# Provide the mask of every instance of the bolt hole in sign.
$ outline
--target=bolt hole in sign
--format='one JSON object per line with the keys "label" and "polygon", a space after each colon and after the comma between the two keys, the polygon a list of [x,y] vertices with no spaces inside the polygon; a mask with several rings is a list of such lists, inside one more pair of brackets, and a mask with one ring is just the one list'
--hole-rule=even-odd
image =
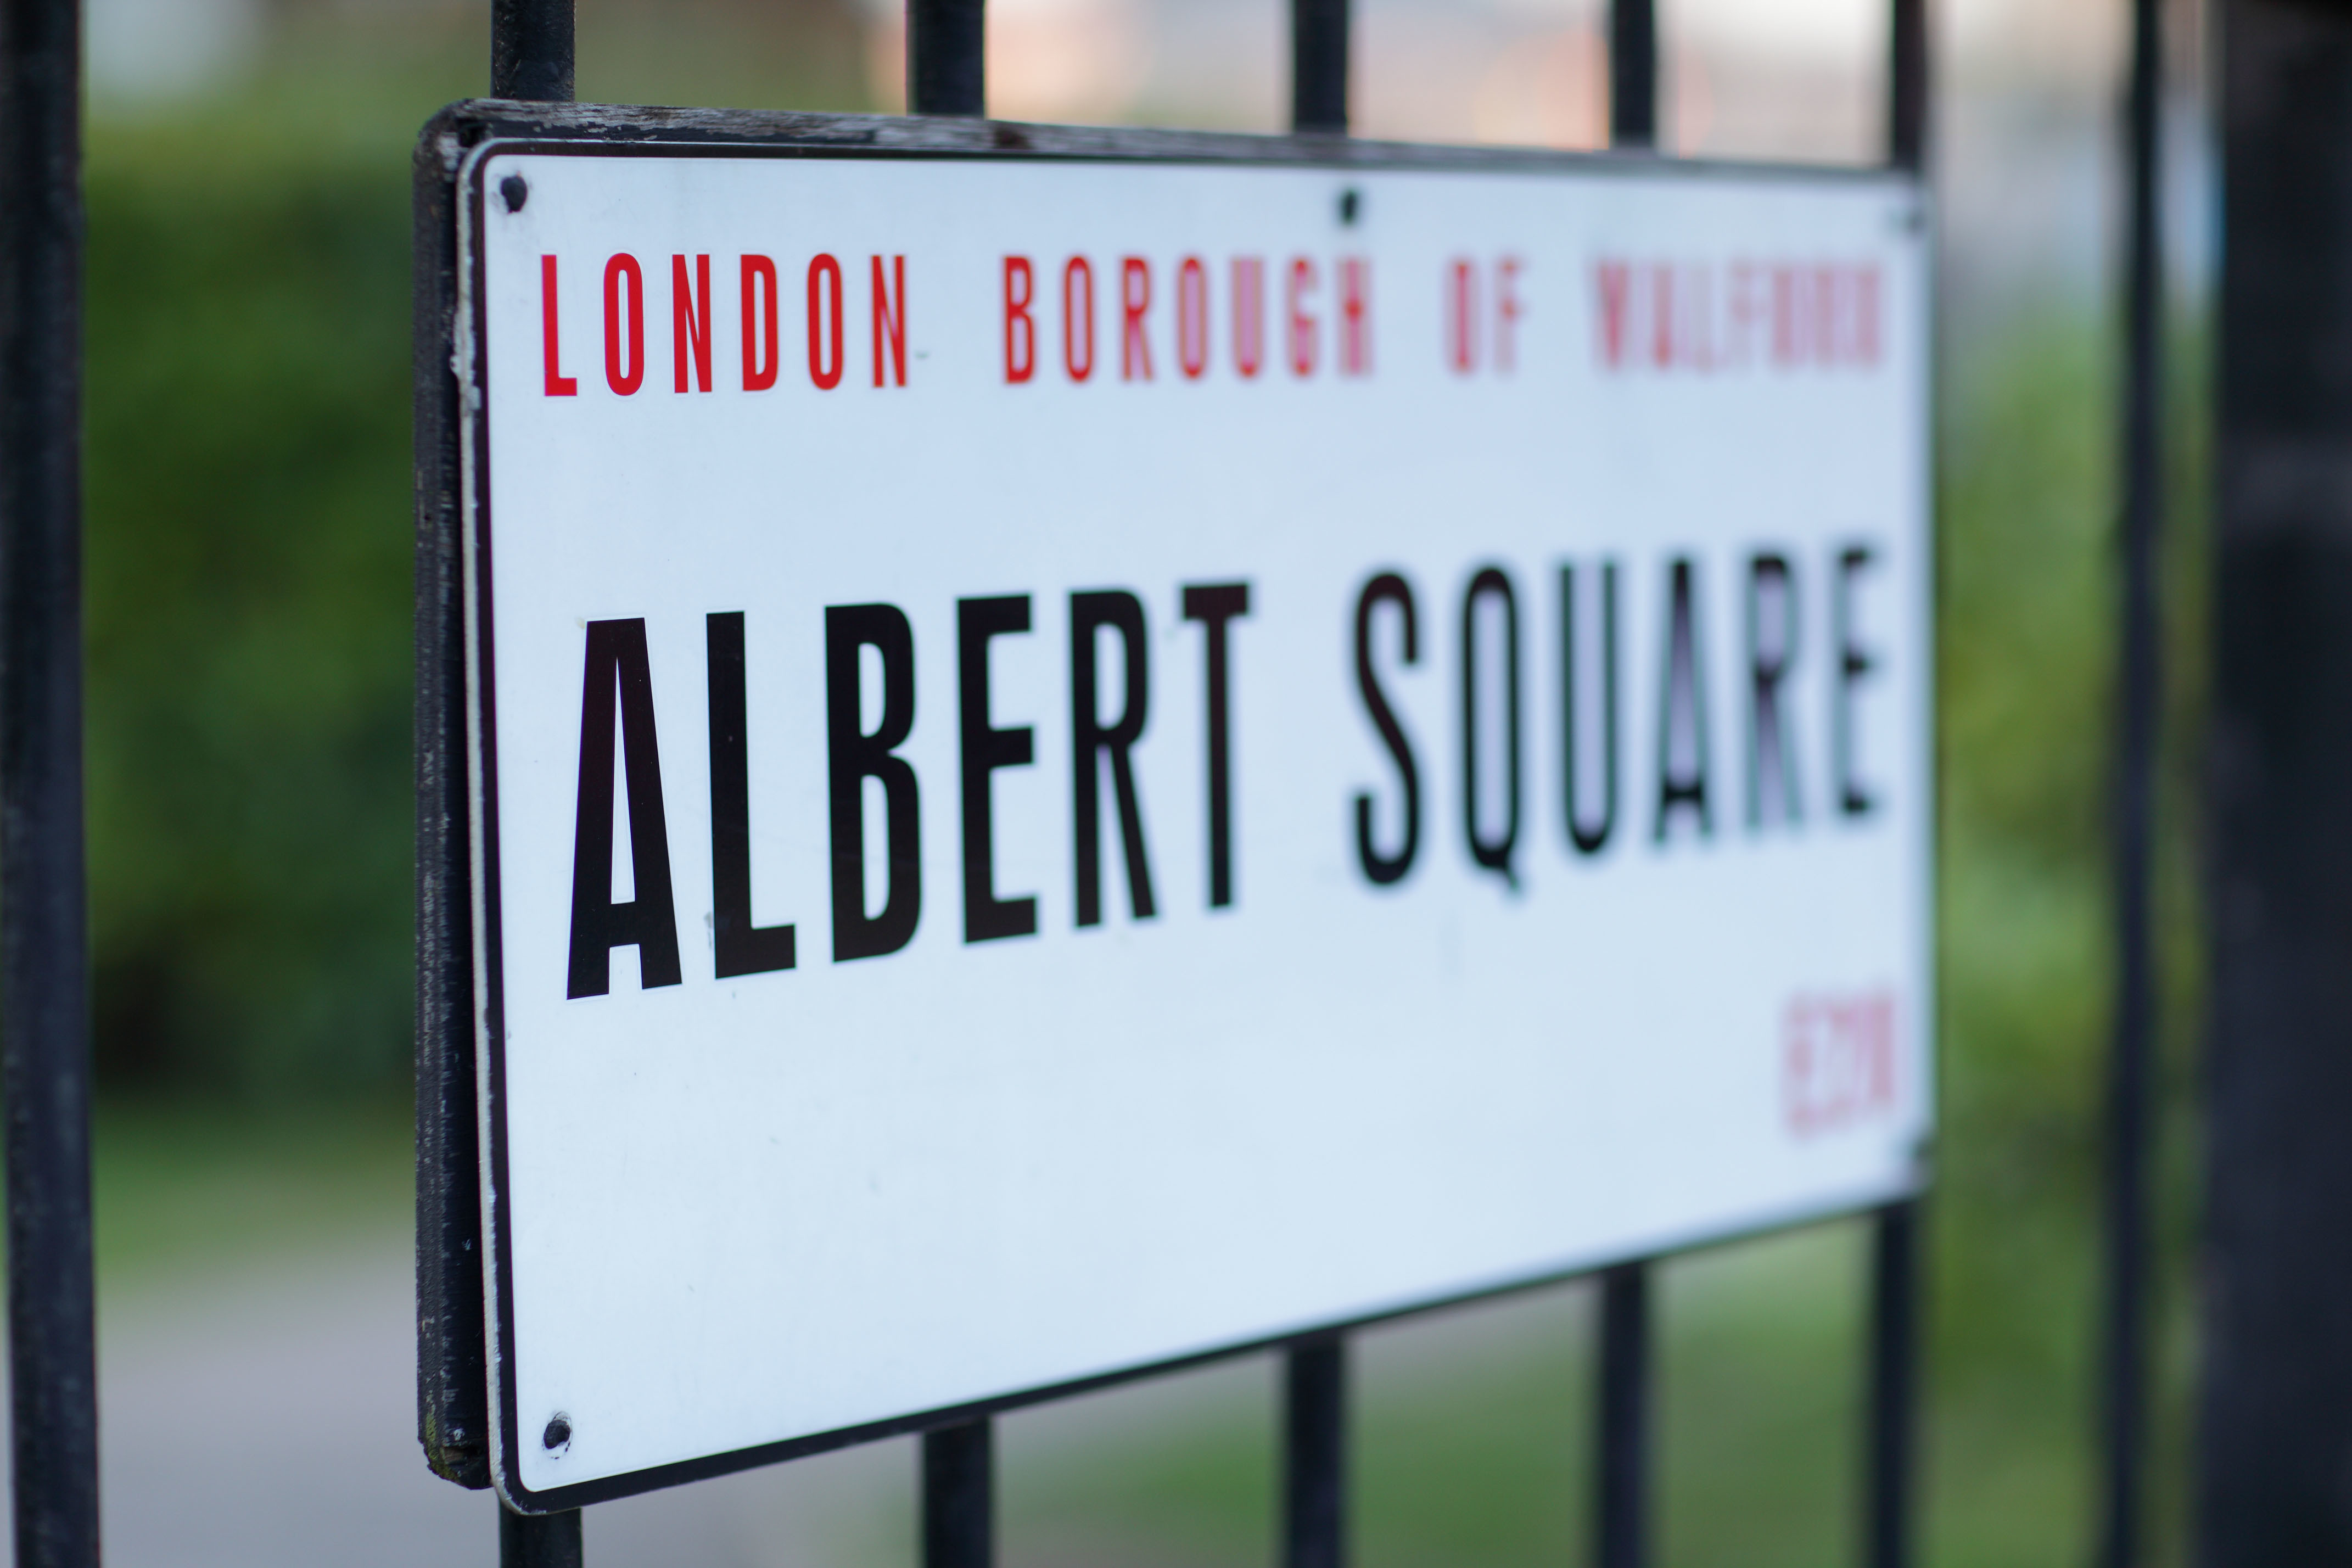
{"label": "bolt hole in sign", "polygon": [[1931,1117],[1928,286],[1920,190],[1897,175],[1359,152],[1329,167],[1274,143],[1126,137],[1118,158],[845,155],[806,146],[488,140],[457,173],[466,587],[495,1478],[517,1507],[562,1508],[1182,1362],[1908,1194]]}

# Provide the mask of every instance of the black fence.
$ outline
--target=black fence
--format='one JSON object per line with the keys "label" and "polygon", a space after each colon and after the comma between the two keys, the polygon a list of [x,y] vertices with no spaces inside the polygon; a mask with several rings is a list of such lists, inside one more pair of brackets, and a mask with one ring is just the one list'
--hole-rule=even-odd
{"label": "black fence", "polygon": [[[79,536],[80,57],[78,0],[0,0],[0,1094],[5,1094],[16,1561],[26,1568],[86,1568],[99,1561],[95,1373],[89,1211],[88,973],[81,822]],[[2149,872],[2158,687],[2157,558],[2160,399],[2157,144],[2160,68],[2158,0],[2134,0],[2127,247],[2122,700],[2116,806],[2120,999],[2112,1061],[2101,1562],[2120,1568],[2139,1560],[2153,1008]],[[1875,1214],[1857,1555],[1871,1568],[1900,1568],[1911,1560],[1918,1420],[1921,1207],[1909,1200]],[[1638,1568],[1650,1553],[1651,1267],[1636,1261],[1601,1276],[1593,1556],[1600,1568]],[[1282,1557],[1286,1568],[1340,1568],[1348,1554],[1348,1343],[1328,1333],[1286,1347]],[[926,1568],[983,1568],[994,1559],[992,1428],[985,1417],[924,1434],[921,1537]],[[908,0],[908,109],[918,115],[982,117],[986,105],[982,0]],[[540,103],[572,97],[572,0],[493,0],[492,93]],[[1343,136],[1349,125],[1349,0],[1292,0],[1293,128],[1300,136]],[[1614,0],[1609,16],[1612,141],[1629,155],[1656,155],[1658,30],[1652,0]],[[1927,149],[1928,25],[1924,0],[1891,0],[1885,118],[1887,164],[1924,177]],[[581,1514],[539,1516],[501,1513],[502,1559],[509,1565],[581,1563]]]}
{"label": "black fence", "polygon": [[[1859,1554],[1869,1568],[1901,1568],[1910,1561],[1916,1422],[1919,1319],[1919,1219],[1916,1200],[1894,1205],[1875,1215],[1863,1463],[1866,1476]],[[1651,1560],[1652,1310],[1649,1265],[1638,1261],[1606,1269],[1601,1277],[1592,1559],[1599,1568],[1640,1568]],[[1348,1561],[1348,1343],[1342,1332],[1294,1342],[1285,1355],[1280,1542],[1282,1568],[1342,1568]],[[993,1420],[985,1415],[922,1435],[921,1536],[924,1568],[989,1568],[995,1559]],[[908,0],[908,109],[917,115],[982,117],[986,113],[983,8],[979,0]],[[1297,136],[1345,136],[1349,123],[1350,10],[1348,0],[1292,0],[1292,130]],[[571,0],[497,0],[492,91],[499,98],[568,100],[575,75]],[[1656,156],[1659,52],[1654,0],[1615,0],[1609,16],[1612,142],[1632,155]],[[1886,152],[1888,165],[1918,175],[1926,149],[1927,30],[1923,0],[1893,0],[1887,67]],[[502,1554],[509,1568],[568,1568],[583,1561],[582,1515],[578,1510],[544,1516],[502,1513]],[[419,341],[437,355],[441,333],[420,320]],[[428,1366],[428,1381],[472,1381],[466,1368],[436,1380]],[[479,1251],[456,1248],[460,1266]],[[433,660],[436,681],[453,673]]]}

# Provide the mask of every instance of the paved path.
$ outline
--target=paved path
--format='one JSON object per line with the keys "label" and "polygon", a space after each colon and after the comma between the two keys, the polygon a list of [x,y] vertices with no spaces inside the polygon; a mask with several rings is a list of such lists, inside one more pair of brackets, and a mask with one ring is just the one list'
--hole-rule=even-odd
{"label": "paved path", "polygon": [[[101,1310],[100,1368],[105,1562],[119,1568],[494,1568],[495,1502],[430,1476],[414,1437],[413,1282],[407,1237],[389,1231],[202,1279],[152,1281],[110,1291]],[[916,1444],[899,1439],[599,1507],[587,1516],[588,1557],[597,1568],[916,1568]],[[1242,1432],[1275,1417],[1276,1366],[1268,1357],[1245,1360],[1020,1414],[1000,1428],[1003,1468],[1031,1476],[1120,1453],[1150,1465],[1155,1439],[1202,1424]],[[1442,1384],[1470,1363],[1575,1331],[1583,1308],[1575,1297],[1549,1292],[1367,1335],[1361,1342],[1366,1373]],[[1106,1542],[1030,1541],[1024,1559],[1095,1568]],[[1119,1540],[1111,1554],[1127,1568],[1191,1560],[1148,1540]]]}
{"label": "paved path", "polygon": [[[100,1382],[104,1549],[110,1568],[491,1568],[497,1559],[494,1502],[436,1479],[425,1468],[414,1434],[413,1288],[405,1237],[391,1235],[376,1243],[173,1289],[145,1286],[102,1311]],[[777,1568],[819,1563],[848,1568],[906,1568],[912,1563],[912,1445],[898,1441],[597,1509],[588,1516],[590,1559],[600,1567]]]}

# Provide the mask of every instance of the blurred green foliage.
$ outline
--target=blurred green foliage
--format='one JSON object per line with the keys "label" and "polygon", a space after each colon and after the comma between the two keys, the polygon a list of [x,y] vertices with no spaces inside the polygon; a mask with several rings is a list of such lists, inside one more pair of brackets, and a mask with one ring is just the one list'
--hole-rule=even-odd
{"label": "blurred green foliage", "polygon": [[408,247],[405,168],[289,145],[267,160],[142,137],[128,151],[100,141],[90,163],[87,452],[90,841],[99,1060],[109,1088],[200,1087],[254,1095],[398,1086],[407,1056],[410,936]]}
{"label": "blurred green foliage", "polygon": [[[1935,1254],[1937,1445],[1931,1453],[1943,1528],[1986,1542],[1985,1562],[2080,1560],[2090,1552],[2094,1338],[2099,1282],[2098,1180],[2113,980],[2108,831],[2117,617],[2115,349],[2096,313],[2081,306],[2025,316],[1989,341],[1950,333],[1940,489],[1940,617],[1942,1106]],[[2175,333],[2163,615],[2167,695],[2157,850],[2161,1037],[2155,1431],[2151,1432],[2153,1561],[2179,1561],[2184,1549],[2194,1161],[2192,1070],[2204,979],[2195,891],[2196,772],[2205,691],[2206,391],[2201,329]]]}
{"label": "blurred green foliage", "polygon": [[[409,144],[431,108],[484,87],[478,19],[465,12],[359,17],[295,5],[257,75],[229,97],[97,122],[89,148],[86,458],[89,810],[98,1058],[103,1085],[115,1094],[198,1091],[251,1100],[398,1091],[408,1077],[412,937]],[[593,0],[580,7],[585,93],[614,100],[861,107],[863,27],[843,0],[684,0],[663,7]]]}

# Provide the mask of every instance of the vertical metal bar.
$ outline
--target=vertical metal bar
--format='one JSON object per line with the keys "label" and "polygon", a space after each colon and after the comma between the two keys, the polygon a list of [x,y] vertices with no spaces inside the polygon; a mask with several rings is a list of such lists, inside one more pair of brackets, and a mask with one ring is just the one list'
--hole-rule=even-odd
{"label": "vertical metal bar", "polygon": [[[1341,1568],[1347,1559],[1347,1352],[1344,1340],[1336,1337],[1295,1346],[1285,1356],[1283,1568]],[[1346,135],[1349,123],[1349,90],[1351,63],[1351,0],[1291,0],[1292,128],[1295,132]]]}
{"label": "vertical metal bar", "polygon": [[1911,1503],[1915,1481],[1919,1298],[1919,1203],[1913,1199],[1883,1208],[1875,1216],[1873,1236],[1864,1535],[1866,1568],[1906,1568],[1911,1560]]}
{"label": "vertical metal bar", "polygon": [[1612,0],[1608,12],[1612,144],[1623,148],[1648,148],[1657,142],[1658,52],[1654,0]]}
{"label": "vertical metal bar", "polygon": [[925,1434],[922,1444],[922,1568],[993,1568],[994,1549],[992,1424],[987,1417]]}
{"label": "vertical metal bar", "polygon": [[500,1568],[583,1568],[583,1514],[578,1510],[537,1516],[520,1515],[502,1506],[499,1510]]}
{"label": "vertical metal bar", "polygon": [[1347,1560],[1347,1351],[1344,1340],[1336,1337],[1294,1347],[1286,1355],[1284,1478],[1283,1568],[1342,1568]]}
{"label": "vertical metal bar", "polygon": [[2157,554],[2161,517],[2162,289],[2159,228],[2161,74],[2161,0],[2133,0],[2133,52],[2126,110],[2128,178],[2125,291],[2126,363],[2122,439],[2123,485],[2122,710],[2116,774],[2116,905],[2118,994],[2107,1090],[2106,1267],[2102,1417],[2105,1465],[2100,1561],[2107,1568],[2133,1568],[2140,1554],[2149,1246],[2148,1176],[2155,1013],[2150,892],[2157,742],[2161,706]]}
{"label": "vertical metal bar", "polygon": [[2283,0],[2221,0],[2217,78],[2223,159],[2216,389],[2218,428],[2210,721],[2204,763],[2211,870],[2205,888],[2213,1015],[2200,1068],[2204,1094],[2194,1563],[2214,1565],[2352,1563],[2346,1456],[2352,1455],[2352,1251],[2337,1239],[2352,1233],[2352,541],[2345,506],[2352,468],[2352,8]]}
{"label": "vertical metal bar", "polygon": [[909,113],[977,118],[985,115],[985,26],[983,0],[907,0],[908,107]]}
{"label": "vertical metal bar", "polygon": [[1648,1559],[1650,1352],[1649,1268],[1644,1263],[1614,1267],[1602,1273],[1596,1440],[1595,1568],[1642,1568]]}
{"label": "vertical metal bar", "polygon": [[[572,0],[492,0],[492,96],[531,101],[570,101],[574,96],[575,35]],[[500,1508],[499,1542],[501,1568],[581,1568],[583,1560],[583,1522],[579,1510],[532,1517]],[[429,1417],[434,1409],[428,1389],[421,1400]]]}
{"label": "vertical metal bar", "polygon": [[[1598,1568],[1639,1568],[1646,1561],[1648,1498],[1649,1317],[1647,1265],[1638,1262],[1612,1268],[1601,1275],[1596,1447],[1595,1562]],[[1611,0],[1609,19],[1612,144],[1623,148],[1648,148],[1656,142],[1657,42],[1654,0]]]}
{"label": "vertical metal bar", "polygon": [[1925,170],[1929,88],[1928,32],[1926,0],[1892,0],[1890,13],[1887,109],[1887,159],[1894,167],[1916,173]]}
{"label": "vertical metal bar", "polygon": [[5,1106],[12,1450],[16,1562],[26,1568],[84,1568],[98,1562],[98,1493],[89,1113],[89,1079],[82,769],[80,575],[81,204],[79,6],[75,0],[0,0],[0,1106]]}
{"label": "vertical metal bar", "polygon": [[1350,66],[1350,0],[1292,0],[1292,127],[1295,132],[1345,134],[1349,127],[1349,84]]}
{"label": "vertical metal bar", "polygon": [[[1912,1557],[1912,1501],[1916,1485],[1920,1297],[1920,1204],[1912,1199],[1883,1208],[1874,1218],[1873,1237],[1863,1540],[1865,1568],[1907,1568]],[[1885,154],[1891,167],[1917,174],[1926,174],[1929,86],[1928,30],[1926,0],[1890,0]]]}
{"label": "vertical metal bar", "polygon": [[575,31],[573,0],[493,0],[492,65],[492,97],[537,101],[572,101],[575,94]]}

